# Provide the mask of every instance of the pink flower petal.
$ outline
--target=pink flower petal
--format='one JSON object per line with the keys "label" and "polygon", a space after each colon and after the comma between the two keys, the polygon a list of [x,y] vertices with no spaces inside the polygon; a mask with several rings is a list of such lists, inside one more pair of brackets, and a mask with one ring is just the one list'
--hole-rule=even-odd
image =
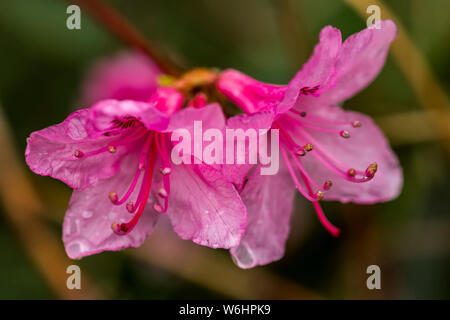
{"label": "pink flower petal", "polygon": [[[301,110],[307,113],[306,119],[310,116],[327,120],[352,122],[357,120],[361,122],[362,126],[354,129],[351,125],[347,125],[350,138],[343,138],[341,134],[310,129],[306,127],[302,129],[318,143],[313,142],[314,150],[301,158],[301,162],[313,179],[320,184],[330,179],[333,184],[330,190],[324,192],[325,200],[338,200],[342,202],[372,203],[391,200],[399,195],[403,179],[400,165],[386,138],[376,124],[367,116],[356,112],[346,111],[336,106],[319,106],[313,104],[308,107],[302,105]],[[360,183],[350,182],[334,174],[314,156],[314,152],[320,152],[320,148],[324,149],[329,154],[341,163],[340,168],[346,171],[351,168],[363,171],[372,163],[377,163],[379,169],[371,181]],[[309,142],[305,135],[304,143]],[[284,121],[282,116],[279,121]]]}
{"label": "pink flower petal", "polygon": [[168,115],[160,111],[151,103],[142,102],[130,100],[124,100],[120,101],[116,100],[103,100],[93,105],[89,110],[88,127],[90,136],[98,136],[103,134],[110,129],[114,120],[118,120],[125,121],[129,118],[133,118],[138,120],[149,130],[162,131],[166,129],[170,119]]}
{"label": "pink flower petal", "polygon": [[97,150],[108,145],[114,138],[110,137],[103,137],[96,139],[91,139],[88,135],[86,128],[86,120],[89,113],[89,109],[84,109],[72,113],[64,122],[39,131],[33,132],[27,140],[27,146],[25,155],[27,164],[33,172],[41,175],[48,176],[61,180],[74,189],[82,189],[97,182],[97,181],[111,177],[118,171],[122,157],[125,154],[130,151],[130,146],[123,148],[119,148],[115,154],[113,155],[108,152],[100,153],[94,156],[80,159],[75,156],[76,150],[86,151]]}
{"label": "pink flower petal", "polygon": [[171,180],[171,192],[169,200],[170,204],[167,213],[172,223],[174,230],[181,238],[191,240],[198,244],[215,248],[230,248],[238,245],[244,232],[247,220],[247,213],[244,205],[232,184],[226,181],[219,171],[207,165],[176,165],[172,167]]}
{"label": "pink flower petal", "polygon": [[[195,161],[203,162],[199,160],[203,158],[204,147],[210,142],[203,142],[203,136],[208,129],[224,130],[225,124],[225,116],[219,104],[217,103],[213,103],[200,108],[187,107],[181,110],[172,115],[168,128],[164,131],[173,132],[177,130],[181,130],[189,132],[191,143],[190,150],[184,150],[186,155],[191,155],[190,160],[192,164]],[[194,123],[198,121],[197,126],[198,130],[194,131]],[[171,144],[173,146],[179,143],[178,141],[172,141]],[[220,165],[213,165],[216,169],[220,170]]]}
{"label": "pink flower petal", "polygon": [[285,86],[268,84],[260,82],[236,70],[228,69],[221,73],[217,83],[217,89],[224,95],[229,98],[243,110],[247,113],[253,113],[275,107],[282,99],[287,87]]}
{"label": "pink flower petal", "polygon": [[[63,239],[68,256],[73,259],[77,259],[104,251],[115,251],[130,247],[139,247],[151,232],[159,216],[152,208],[152,204],[148,203],[146,208],[135,228],[129,233],[125,235],[118,235],[113,232],[111,225],[116,222],[120,223],[129,221],[132,217],[124,205],[119,206],[113,205],[108,197],[109,193],[113,191],[119,194],[123,194],[128,187],[128,183],[133,178],[138,160],[138,154],[129,156],[119,172],[114,177],[101,181],[94,185],[84,190],[75,190],[72,195],[64,221],[63,228]],[[129,200],[132,201],[136,199],[137,195],[137,189]]]}
{"label": "pink flower petal", "polygon": [[[271,128],[274,117],[274,112],[271,110],[267,110],[251,114],[245,114],[232,117],[228,119],[226,129],[234,129],[232,130],[242,129],[244,132],[249,129],[254,129],[258,134],[260,130],[268,130]],[[224,175],[230,182],[234,183],[239,190],[241,189],[248,173],[256,164],[249,164],[249,142],[247,138],[245,141],[245,159],[246,164],[237,164],[237,151],[234,155],[234,164],[221,165],[221,170]],[[240,138],[237,138],[235,143],[237,144],[239,140],[245,139],[245,135]],[[223,163],[226,163],[226,153],[224,152],[224,159]],[[226,144],[224,141],[224,150],[226,150]]]}
{"label": "pink flower petal", "polygon": [[295,192],[295,187],[286,168],[282,167],[277,175],[260,175],[257,168],[246,184],[241,195],[243,201],[247,208],[248,214],[248,224],[244,235],[238,247],[230,249],[230,251],[237,265],[242,268],[251,268],[257,265],[264,265],[282,258],[285,250],[285,245],[289,232],[290,217],[293,205],[293,199]]}
{"label": "pink flower petal", "polygon": [[169,125],[165,131],[170,132],[175,130],[181,128],[188,130],[189,132],[193,132],[194,121],[201,121],[203,130],[207,129],[212,128],[222,129],[225,125],[225,116],[223,113],[221,106],[217,103],[213,103],[200,108],[185,108],[173,114],[170,119]]}
{"label": "pink flower petal", "polygon": [[380,21],[380,29],[366,29],[347,38],[343,44],[336,62],[336,86],[330,90],[323,93],[320,98],[321,102],[331,104],[341,102],[351,97],[369,85],[380,72],[385,62],[390,45],[396,36],[397,29],[394,23],[390,20]]}
{"label": "pink flower petal", "polygon": [[289,83],[285,94],[282,100],[278,106],[278,113],[283,113],[290,109],[297,102],[302,88],[307,87],[311,88],[317,86],[319,94],[334,86],[336,74],[335,67],[337,57],[341,49],[342,43],[341,34],[339,30],[330,26],[326,26],[320,33],[320,42],[315,48],[312,56],[308,61]]}
{"label": "pink flower petal", "polygon": [[156,65],[149,57],[139,52],[130,51],[132,52],[122,52],[112,57],[104,58],[95,64],[86,76],[82,89],[81,98],[81,104],[85,106],[91,105],[97,101],[107,99],[147,101],[158,87],[157,77],[162,73]]}

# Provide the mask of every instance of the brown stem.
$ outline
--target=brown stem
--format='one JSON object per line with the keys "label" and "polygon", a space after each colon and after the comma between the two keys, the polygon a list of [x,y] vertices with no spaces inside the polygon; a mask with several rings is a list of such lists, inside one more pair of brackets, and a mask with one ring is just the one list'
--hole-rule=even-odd
{"label": "brown stem", "polygon": [[144,36],[121,15],[114,9],[103,1],[101,0],[72,0],[71,2],[78,4],[82,8],[86,10],[100,23],[110,32],[126,44],[132,47],[142,51],[151,57],[164,73],[174,76],[179,76],[179,71],[159,55],[153,47],[145,40]]}

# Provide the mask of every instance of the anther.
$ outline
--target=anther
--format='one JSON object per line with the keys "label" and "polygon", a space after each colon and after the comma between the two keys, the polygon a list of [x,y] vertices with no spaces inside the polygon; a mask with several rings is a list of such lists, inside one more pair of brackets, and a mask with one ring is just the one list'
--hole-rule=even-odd
{"label": "anther", "polygon": [[302,117],[306,117],[307,113],[303,111],[303,112],[300,113],[301,118]]}
{"label": "anther", "polygon": [[352,168],[348,170],[347,173],[349,176],[354,177],[356,173],[355,169]]}
{"label": "anther", "polygon": [[75,150],[74,152],[74,156],[78,158],[79,158],[83,157],[84,153],[83,152],[79,150]]}
{"label": "anther", "polygon": [[167,198],[168,196],[168,194],[166,190],[167,189],[161,188],[159,189],[158,190],[158,195],[163,198]]}
{"label": "anther", "polygon": [[350,138],[350,133],[346,130],[342,130],[341,132],[340,130],[340,135],[345,138]]}
{"label": "anther", "polygon": [[313,145],[311,143],[307,143],[304,147],[304,150],[308,152],[313,150]]}
{"label": "anther", "polygon": [[366,177],[371,178],[374,176],[377,170],[377,163],[373,163],[369,165],[365,172]]}
{"label": "anther", "polygon": [[116,151],[116,147],[111,145],[109,146],[108,147],[108,151],[111,153],[115,153]]}
{"label": "anther", "polygon": [[109,198],[113,204],[117,203],[119,199],[117,193],[115,192],[110,192],[109,194]]}
{"label": "anther", "polygon": [[127,233],[126,227],[125,229],[123,226],[123,224],[120,224],[115,222],[115,223],[112,224],[111,227],[114,233],[116,233],[118,235],[123,235]]}
{"label": "anther", "polygon": [[319,202],[322,198],[323,199],[324,194],[322,194],[324,193],[320,190],[316,192],[315,197]]}
{"label": "anther", "polygon": [[126,208],[129,213],[133,213],[134,209],[134,204],[133,202],[129,202],[126,204]]}
{"label": "anther", "polygon": [[171,173],[171,168],[167,167],[163,168],[162,169],[161,167],[160,172],[162,175],[167,175]]}
{"label": "anther", "polygon": [[157,203],[155,203],[153,207],[153,208],[156,212],[161,213],[163,212],[163,209],[161,205]]}
{"label": "anther", "polygon": [[361,127],[361,125],[362,125],[360,121],[357,120],[352,122],[352,126],[356,128]]}
{"label": "anther", "polygon": [[325,190],[329,190],[332,186],[333,184],[331,180],[327,180],[324,184],[323,187]]}

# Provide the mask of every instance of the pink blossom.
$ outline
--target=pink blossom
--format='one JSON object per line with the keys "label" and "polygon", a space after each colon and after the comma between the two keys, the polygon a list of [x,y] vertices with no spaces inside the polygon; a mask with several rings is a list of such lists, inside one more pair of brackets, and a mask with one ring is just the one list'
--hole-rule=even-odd
{"label": "pink blossom", "polygon": [[311,58],[287,85],[272,85],[259,82],[235,70],[227,70],[222,73],[217,84],[218,89],[247,113],[258,118],[258,127],[262,116],[275,128],[280,130],[280,148],[282,161],[279,173],[273,176],[261,176],[254,173],[247,177],[239,171],[225,172],[238,185],[243,185],[241,196],[248,209],[248,226],[239,246],[230,250],[239,267],[247,268],[265,264],[283,257],[285,243],[289,230],[289,221],[292,208],[293,193],[296,189],[313,204],[320,221],[331,234],[338,235],[339,230],[326,219],[318,201],[322,199],[368,204],[391,200],[399,195],[402,185],[402,171],[397,158],[380,130],[367,115],[341,109],[338,104],[351,97],[364,88],[375,78],[384,64],[390,44],[396,36],[396,25],[391,21],[381,21],[381,29],[366,29],[351,36],[342,43],[340,30],[327,26],[320,32],[320,42],[315,48]]}
{"label": "pink blossom", "polygon": [[182,239],[190,239],[196,243],[215,248],[229,248],[238,245],[246,225],[246,209],[233,185],[216,169],[205,164],[172,166],[170,160],[170,133],[178,128],[192,130],[194,120],[202,120],[204,127],[222,128],[226,123],[219,104],[210,104],[202,107],[180,109],[184,103],[184,96],[174,88],[158,88],[148,103],[131,100],[102,100],[91,107],[74,112],[64,122],[31,134],[27,141],[26,162],[35,173],[59,179],[74,189],[63,225],[63,238],[67,253],[72,258],[79,258],[107,250],[119,250],[123,248],[139,246],[151,232],[161,214],[167,214],[175,230]]}
{"label": "pink blossom", "polygon": [[158,66],[147,56],[137,51],[123,51],[111,57],[103,58],[95,63],[89,70],[86,75],[82,85],[81,92],[80,104],[84,106],[89,106],[98,101],[106,99],[112,99],[123,100],[128,99],[140,101],[148,101],[158,87],[158,76],[162,74]]}

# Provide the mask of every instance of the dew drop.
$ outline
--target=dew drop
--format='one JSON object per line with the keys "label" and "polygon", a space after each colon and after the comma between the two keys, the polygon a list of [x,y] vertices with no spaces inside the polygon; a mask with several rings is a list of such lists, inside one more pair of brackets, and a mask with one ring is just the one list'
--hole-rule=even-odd
{"label": "dew drop", "polygon": [[89,210],[86,210],[82,212],[82,217],[86,219],[88,219],[92,217],[93,216],[93,212]]}
{"label": "dew drop", "polygon": [[75,257],[79,255],[81,251],[81,245],[77,242],[73,242],[75,243],[71,243],[67,248],[67,252],[70,257]]}
{"label": "dew drop", "polygon": [[79,230],[79,220],[77,219],[70,219],[68,225],[68,231],[67,229],[68,235],[74,235],[78,234]]}

